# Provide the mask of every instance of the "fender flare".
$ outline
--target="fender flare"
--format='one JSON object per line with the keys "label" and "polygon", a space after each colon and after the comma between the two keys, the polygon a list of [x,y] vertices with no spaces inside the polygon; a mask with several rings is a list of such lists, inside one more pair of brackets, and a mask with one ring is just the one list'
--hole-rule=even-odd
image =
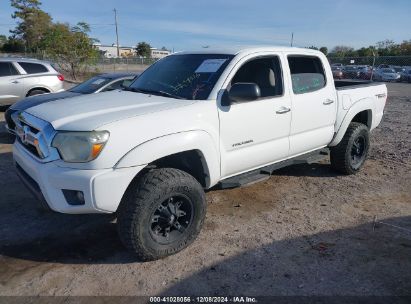
{"label": "fender flare", "polygon": [[140,144],[129,151],[116,163],[115,168],[120,168],[131,167],[149,164],[163,157],[183,152],[195,150],[199,152],[205,173],[208,175],[207,188],[208,188],[216,184],[220,178],[220,160],[218,150],[217,150],[210,134],[202,130],[191,130],[193,131],[188,131],[170,134],[155,138]]}
{"label": "fender flare", "polygon": [[349,125],[357,114],[364,111],[371,111],[371,120],[369,124],[370,131],[373,127],[372,125],[373,121],[373,113],[375,113],[375,101],[371,98],[365,98],[359,100],[353,104],[347,112],[338,130],[335,134],[333,139],[329,145],[330,146],[335,146],[341,141],[347,130]]}

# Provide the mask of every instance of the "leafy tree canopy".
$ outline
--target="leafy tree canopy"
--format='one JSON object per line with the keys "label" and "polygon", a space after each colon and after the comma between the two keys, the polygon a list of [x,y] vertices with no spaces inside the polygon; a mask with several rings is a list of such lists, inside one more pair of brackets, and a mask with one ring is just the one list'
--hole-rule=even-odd
{"label": "leafy tree canopy", "polygon": [[151,57],[151,48],[150,44],[149,44],[145,42],[139,42],[137,45],[136,49],[137,55],[141,56],[142,57],[147,57],[147,58]]}
{"label": "leafy tree canopy", "polygon": [[18,20],[16,28],[10,31],[12,35],[13,39],[18,39],[23,41],[27,51],[36,51],[40,40],[49,29],[52,24],[52,19],[49,14],[40,9],[41,2],[38,0],[11,0],[11,6],[16,9],[12,17],[13,18]]}
{"label": "leafy tree canopy", "polygon": [[94,48],[88,35],[89,27],[87,23],[81,22],[72,27],[65,23],[56,23],[51,26],[49,30],[42,39],[39,44],[40,48],[49,56],[50,56],[58,62],[62,63],[62,68],[68,72],[73,79],[75,79],[87,61],[98,56],[98,51]]}

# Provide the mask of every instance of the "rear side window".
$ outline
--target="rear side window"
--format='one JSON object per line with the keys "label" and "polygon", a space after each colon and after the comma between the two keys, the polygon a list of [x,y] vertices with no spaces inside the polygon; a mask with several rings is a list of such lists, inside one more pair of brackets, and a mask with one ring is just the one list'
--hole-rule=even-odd
{"label": "rear side window", "polygon": [[29,74],[43,73],[48,72],[48,70],[44,65],[40,64],[24,62],[18,62],[19,65]]}
{"label": "rear side window", "polygon": [[326,86],[326,80],[324,70],[320,58],[312,56],[288,56],[288,61],[290,69],[292,81],[293,92],[296,94],[301,94],[316,91]]}
{"label": "rear side window", "polygon": [[18,75],[18,72],[11,62],[0,62],[0,77],[5,76],[9,76]]}

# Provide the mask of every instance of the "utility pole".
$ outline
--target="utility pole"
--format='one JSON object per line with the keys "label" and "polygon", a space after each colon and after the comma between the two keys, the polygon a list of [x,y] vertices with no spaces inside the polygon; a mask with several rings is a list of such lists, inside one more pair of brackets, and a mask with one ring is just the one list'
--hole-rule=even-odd
{"label": "utility pole", "polygon": [[292,31],[291,40],[291,48],[293,45],[294,33]]}
{"label": "utility pole", "polygon": [[116,39],[117,51],[117,55],[118,59],[120,57],[119,46],[118,30],[117,15],[117,11],[114,7],[115,22],[116,34]]}

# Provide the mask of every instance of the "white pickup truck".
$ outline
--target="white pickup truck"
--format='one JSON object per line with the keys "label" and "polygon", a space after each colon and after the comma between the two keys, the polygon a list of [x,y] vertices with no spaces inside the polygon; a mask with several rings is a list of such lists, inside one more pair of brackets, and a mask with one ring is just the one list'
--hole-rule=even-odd
{"label": "white pickup truck", "polygon": [[52,102],[35,106],[13,117],[17,133],[13,153],[17,171],[24,182],[48,208],[61,213],[117,213],[119,235],[125,246],[134,251],[141,260],[153,260],[178,252],[190,244],[199,233],[205,217],[206,205],[204,189],[215,187],[227,188],[239,186],[267,177],[276,169],[292,164],[313,161],[318,157],[330,154],[331,166],[343,174],[353,174],[363,166],[369,149],[369,132],[378,126],[382,118],[388,90],[384,84],[361,82],[333,81],[332,72],[326,57],[318,51],[296,48],[266,47],[226,51],[183,52],[168,56],[150,67],[126,89]]}

